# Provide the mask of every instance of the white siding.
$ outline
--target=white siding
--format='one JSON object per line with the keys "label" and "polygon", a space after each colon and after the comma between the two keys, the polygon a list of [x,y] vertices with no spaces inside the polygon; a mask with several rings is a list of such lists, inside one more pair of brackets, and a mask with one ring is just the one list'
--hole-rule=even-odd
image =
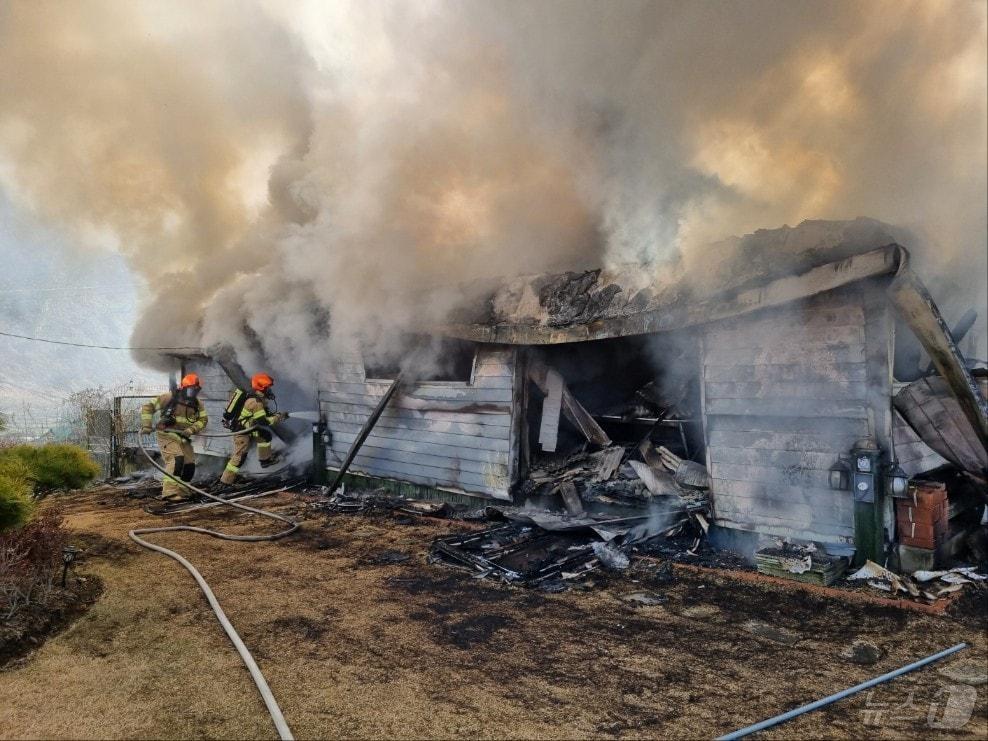
{"label": "white siding", "polygon": [[830,466],[860,438],[874,433],[873,398],[869,396],[865,293],[863,287],[851,287],[822,294],[810,299],[708,326],[704,332],[702,360],[702,399],[715,520],[719,526],[846,545],[854,541],[854,508],[851,492],[831,490],[828,479]]}
{"label": "white siding", "polygon": [[[350,467],[353,472],[498,498],[508,498],[516,451],[514,446],[513,401],[516,354],[513,349],[479,345],[471,382],[420,382],[402,389],[390,402]],[[333,441],[327,453],[329,468],[337,468],[348,453],[348,449],[390,382],[366,379],[360,358],[340,358],[322,377],[319,392],[320,406],[326,418]]]}

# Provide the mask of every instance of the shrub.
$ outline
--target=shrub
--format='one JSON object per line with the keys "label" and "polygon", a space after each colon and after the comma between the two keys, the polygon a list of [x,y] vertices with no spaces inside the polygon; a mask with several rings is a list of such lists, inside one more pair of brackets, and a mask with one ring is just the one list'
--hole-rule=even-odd
{"label": "shrub", "polygon": [[21,608],[35,601],[48,599],[53,589],[61,566],[62,551],[66,542],[66,534],[61,525],[61,516],[57,511],[47,510],[24,526],[0,532],[0,619],[9,619]]}
{"label": "shrub", "polygon": [[3,451],[0,451],[0,477],[23,480],[30,485],[31,479],[31,469],[21,458],[15,455],[5,455]]}
{"label": "shrub", "polygon": [[17,462],[23,470],[21,475],[7,475],[4,469],[9,471],[17,467],[0,462],[0,532],[10,528],[18,527],[27,522],[34,510],[34,501],[31,496],[31,485],[27,477],[27,467]]}
{"label": "shrub", "polygon": [[102,470],[88,455],[81,447],[68,444],[49,444],[40,447],[20,445],[0,451],[0,468],[5,460],[15,458],[27,466],[30,471],[29,477],[37,493],[46,493],[54,490],[80,488],[96,477]]}

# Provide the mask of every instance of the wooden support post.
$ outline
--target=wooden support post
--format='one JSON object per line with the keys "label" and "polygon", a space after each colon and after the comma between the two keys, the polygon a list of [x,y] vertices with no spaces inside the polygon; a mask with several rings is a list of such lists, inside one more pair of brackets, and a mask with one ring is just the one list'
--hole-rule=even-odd
{"label": "wooden support post", "polygon": [[121,397],[114,397],[111,424],[110,451],[110,477],[113,478],[120,476],[120,446],[119,439],[122,434],[121,403]]}
{"label": "wooden support post", "polygon": [[[590,441],[594,444],[601,447],[609,447],[613,442],[606,433],[576,399],[563,382],[561,389],[561,409],[564,416]],[[548,397],[550,392],[549,377],[550,367],[538,359],[531,358],[528,367],[528,378]]]}
{"label": "wooden support post", "polygon": [[327,481],[326,456],[326,446],[324,439],[328,431],[326,420],[324,416],[320,414],[319,421],[312,425],[312,442],[313,448],[312,465],[310,479],[311,483],[315,485],[324,485]]}
{"label": "wooden support post", "polygon": [[883,563],[886,546],[885,523],[885,465],[894,453],[892,439],[892,363],[894,355],[894,328],[888,299],[880,279],[862,282],[865,314],[865,351],[869,424],[871,433],[884,456],[874,476],[874,498],[871,502],[854,501],[855,565],[863,565],[866,560]]}
{"label": "wooden support post", "polygon": [[564,385],[563,379],[557,372],[550,368],[546,374],[546,395],[543,402],[539,438],[539,442],[543,451],[550,452],[555,452],[557,445],[562,402],[562,393]]}
{"label": "wooden support post", "polygon": [[528,353],[522,348],[513,349],[512,404],[511,450],[509,457],[509,479],[512,485],[527,476],[530,469],[530,433],[528,422],[529,387],[527,373]]}

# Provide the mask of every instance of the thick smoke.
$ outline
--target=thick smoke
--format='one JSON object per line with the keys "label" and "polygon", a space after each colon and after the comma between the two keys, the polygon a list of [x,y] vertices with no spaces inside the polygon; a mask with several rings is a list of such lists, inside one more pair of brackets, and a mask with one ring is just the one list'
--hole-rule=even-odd
{"label": "thick smoke", "polygon": [[814,218],[876,217],[922,234],[920,269],[939,294],[948,316],[986,303],[986,5],[981,2],[583,2],[541,2],[327,3],[156,3],[152,2],[6,3],[0,11],[0,184],[9,197],[86,241],[115,244],[147,280],[150,296],[133,338],[139,345],[233,345],[249,370],[264,364],[308,386],[328,355],[355,337],[394,348],[406,330],[442,320],[500,275],[637,262],[650,271],[676,270],[698,281],[719,255],[702,246],[724,236]]}

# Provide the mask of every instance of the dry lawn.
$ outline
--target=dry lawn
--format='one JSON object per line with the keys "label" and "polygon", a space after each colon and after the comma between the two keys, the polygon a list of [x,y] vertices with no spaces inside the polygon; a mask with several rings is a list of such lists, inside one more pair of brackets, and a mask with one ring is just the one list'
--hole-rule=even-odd
{"label": "dry lawn", "polygon": [[[240,544],[187,533],[154,537],[197,563],[260,664],[296,735],[301,738],[572,738],[605,737],[710,738],[830,693],[964,640],[974,646],[955,660],[986,662],[985,622],[955,620],[823,599],[710,577],[680,575],[672,584],[652,583],[651,571],[640,566],[624,579],[603,579],[594,590],[551,595],[494,585],[424,562],[431,539],[464,526],[430,519],[404,524],[389,515],[308,519],[300,534],[276,543]],[[28,658],[0,673],[0,738],[249,738],[274,737],[273,727],[245,670],[189,575],[174,561],[131,544],[125,533],[134,526],[165,521],[145,514],[136,502],[105,493],[75,495],[67,509],[67,524],[91,553],[78,569],[101,577],[106,591],[88,614]],[[930,702],[945,703],[943,689],[952,684],[932,667],[775,729],[763,737],[987,738],[988,688],[979,686],[975,716],[960,730],[937,730],[927,726]],[[875,666],[855,666],[837,657],[837,652],[857,636],[878,642],[885,654]],[[241,532],[268,526],[209,509],[189,521]],[[793,631],[803,638],[793,647],[751,634],[742,627],[753,618]],[[665,595],[667,603],[634,609],[619,598],[642,588]],[[391,566],[374,563],[375,556],[386,549],[408,552],[412,560]],[[298,501],[286,495],[265,502],[298,511]]]}

